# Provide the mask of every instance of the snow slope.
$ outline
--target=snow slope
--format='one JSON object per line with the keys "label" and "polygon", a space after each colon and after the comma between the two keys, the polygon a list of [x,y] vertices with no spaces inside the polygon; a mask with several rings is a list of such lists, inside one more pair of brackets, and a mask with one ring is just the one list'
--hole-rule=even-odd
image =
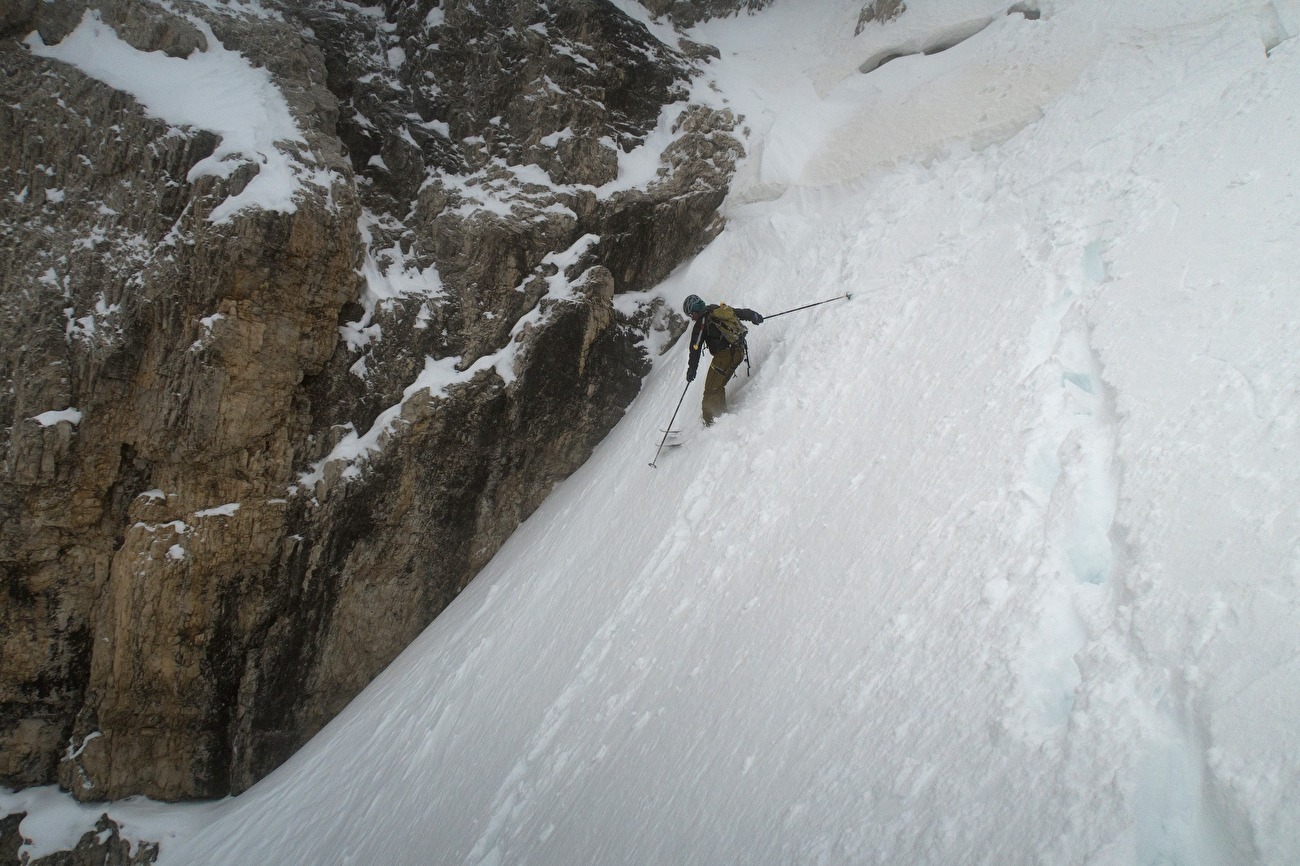
{"label": "snow slope", "polygon": [[[723,48],[712,80],[752,129],[751,158],[728,203],[729,229],[659,290],[677,302],[690,291],[770,313],[848,291],[855,297],[750,328],[754,373],[729,388],[732,413],[700,430],[698,379],[685,396],[686,444],[647,466],[685,383],[682,343],[663,356],[625,420],[420,639],[296,757],[244,795],[211,806],[206,825],[163,846],[162,864],[510,863],[1281,864],[1300,862],[1300,434],[1300,278],[1295,274],[1299,221],[1300,8],[1293,2],[1043,2],[1036,21],[984,0],[910,0],[905,16],[852,37],[860,2],[784,0],[761,14],[708,23],[694,36]],[[936,44],[989,25],[947,52],[897,59],[865,75],[857,67],[897,46]]]}

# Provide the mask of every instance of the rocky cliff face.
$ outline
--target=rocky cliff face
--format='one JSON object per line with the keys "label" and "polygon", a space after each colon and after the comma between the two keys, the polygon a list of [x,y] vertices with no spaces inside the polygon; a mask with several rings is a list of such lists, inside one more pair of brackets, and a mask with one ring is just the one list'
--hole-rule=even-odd
{"label": "rocky cliff face", "polygon": [[[379,6],[316,0],[219,4],[128,0],[21,0],[0,10],[0,60],[7,91],[0,117],[0,437],[0,563],[6,595],[0,610],[0,781],[13,786],[59,781],[83,799],[213,797],[247,788],[318,730],[447,605],[555,484],[581,464],[637,392],[650,349],[681,324],[643,292],[721,229],[716,213],[741,150],[730,113],[686,103],[697,45],[666,45],[603,0],[390,0]],[[185,123],[70,49],[82,40],[185,70],[223,58],[251,80],[271,82],[292,121],[276,142],[240,146],[234,131]],[[658,170],[640,178],[619,171],[637,148],[651,148]]]}

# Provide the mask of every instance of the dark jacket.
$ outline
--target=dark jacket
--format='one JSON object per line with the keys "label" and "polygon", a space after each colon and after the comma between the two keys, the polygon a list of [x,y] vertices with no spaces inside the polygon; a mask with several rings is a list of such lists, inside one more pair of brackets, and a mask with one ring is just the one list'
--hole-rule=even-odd
{"label": "dark jacket", "polygon": [[[712,355],[733,348],[727,338],[711,319],[711,313],[719,307],[716,303],[707,306],[705,314],[695,321],[691,336],[688,370],[688,379],[693,379],[697,370],[702,346],[706,345]],[[746,308],[733,308],[738,319],[755,324],[761,323],[762,317],[754,311]]]}

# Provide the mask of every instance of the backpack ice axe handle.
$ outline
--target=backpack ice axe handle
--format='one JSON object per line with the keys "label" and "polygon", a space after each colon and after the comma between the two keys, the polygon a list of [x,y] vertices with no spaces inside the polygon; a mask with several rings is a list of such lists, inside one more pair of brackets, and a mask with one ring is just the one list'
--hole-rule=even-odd
{"label": "backpack ice axe handle", "polygon": [[828,299],[808,304],[798,307],[769,315],[763,317],[764,321],[784,315],[842,299],[851,299],[851,293],[847,293]]}
{"label": "backpack ice axe handle", "polygon": [[665,430],[663,438],[660,443],[654,458],[649,465],[652,468],[657,468],[656,463],[669,434],[673,428],[673,424],[691,383],[688,381],[685,389],[684,389],[672,416]]}

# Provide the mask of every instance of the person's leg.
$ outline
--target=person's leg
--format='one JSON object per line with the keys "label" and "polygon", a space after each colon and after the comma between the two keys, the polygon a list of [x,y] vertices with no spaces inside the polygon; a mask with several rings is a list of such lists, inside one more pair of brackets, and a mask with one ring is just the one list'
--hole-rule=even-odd
{"label": "person's leg", "polygon": [[711,425],[716,417],[726,411],[725,386],[736,371],[744,358],[743,348],[737,347],[714,355],[707,372],[702,403],[703,418],[706,425]]}

